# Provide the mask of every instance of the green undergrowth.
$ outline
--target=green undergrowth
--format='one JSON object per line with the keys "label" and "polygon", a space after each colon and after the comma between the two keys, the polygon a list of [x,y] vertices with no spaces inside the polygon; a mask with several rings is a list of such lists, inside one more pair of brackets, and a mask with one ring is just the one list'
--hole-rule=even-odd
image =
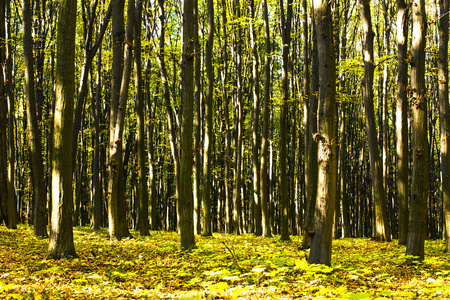
{"label": "green undergrowth", "polygon": [[141,237],[137,232],[133,232],[135,238],[112,242],[107,239],[107,231],[78,227],[74,229],[74,237],[78,258],[58,261],[45,259],[48,239],[34,239],[31,227],[21,226],[16,231],[0,227],[0,299],[309,299],[332,298],[359,299],[450,299],[450,255],[442,253],[444,246],[443,241],[426,241],[426,258],[424,262],[408,265],[404,246],[399,246],[396,241],[387,243],[375,242],[368,239],[340,239],[333,242],[332,267],[311,265],[307,263],[308,251],[299,250],[299,237],[292,237],[292,242],[281,242],[276,238],[264,238],[246,234],[239,236],[216,234],[212,237],[196,237],[197,249],[187,252],[179,251],[179,236],[173,232],[152,232],[150,237]]}

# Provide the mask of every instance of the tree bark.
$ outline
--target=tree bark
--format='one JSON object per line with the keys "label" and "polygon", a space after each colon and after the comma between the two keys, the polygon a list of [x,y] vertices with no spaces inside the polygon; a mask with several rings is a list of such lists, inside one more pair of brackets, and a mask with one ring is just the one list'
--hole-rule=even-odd
{"label": "tree bark", "polygon": [[138,189],[139,195],[138,228],[140,232],[140,235],[149,235],[149,216],[147,180],[146,165],[145,132],[144,100],[142,91],[143,89],[142,79],[141,52],[142,10],[142,0],[136,0],[135,25],[135,45],[134,68],[136,96],[137,136],[138,171]]}
{"label": "tree bark", "polygon": [[288,223],[289,217],[288,211],[289,205],[289,199],[287,163],[287,122],[290,97],[289,92],[289,82],[288,73],[290,42],[292,11],[292,0],[287,0],[287,14],[285,17],[283,0],[280,0],[281,18],[282,51],[282,78],[280,119],[279,152],[280,200],[280,240],[290,240]]}
{"label": "tree bark", "polygon": [[331,261],[332,239],[332,232],[336,193],[336,175],[337,161],[335,130],[335,103],[336,89],[335,74],[336,70],[335,63],[335,51],[333,43],[333,34],[331,10],[329,2],[325,0],[316,0],[314,3],[314,19],[316,24],[318,52],[319,74],[319,85],[318,132],[314,136],[318,144],[318,179],[317,200],[315,208],[315,214],[314,231],[312,236],[309,263],[314,264],[323,264],[330,265]]}
{"label": "tree bark", "polygon": [[255,5],[254,0],[251,0],[249,4],[251,17],[250,30],[250,34],[252,57],[252,84],[253,98],[252,121],[252,163],[253,181],[252,179],[253,195],[252,199],[254,206],[254,233],[258,236],[262,235],[262,227],[261,223],[262,215],[261,210],[260,173],[260,160],[259,156],[260,138],[260,130],[259,126],[260,114],[260,94],[259,63],[258,45],[257,41],[255,23],[256,25],[255,12]]}
{"label": "tree bark", "polygon": [[208,0],[207,4],[208,14],[208,32],[205,53],[205,61],[207,80],[205,100],[205,124],[203,168],[203,185],[202,210],[203,214],[202,225],[202,236],[212,236],[211,217],[211,191],[212,177],[211,173],[212,165],[213,130],[213,95],[214,73],[212,60],[214,37],[214,4],[213,0]]}
{"label": "tree bark", "polygon": [[76,14],[77,0],[61,0],[59,9],[57,48],[56,83],[56,100],[53,138],[52,183],[51,182],[52,196],[51,229],[47,257],[55,259],[77,257],[73,241],[72,219],[73,209],[73,188],[72,143],[73,115],[73,93],[75,86],[75,44]]}
{"label": "tree bark", "polygon": [[34,226],[34,234],[38,237],[47,237],[46,194],[46,188],[43,174],[44,170],[42,158],[42,146],[40,130],[38,124],[38,118],[36,108],[35,79],[34,74],[33,42],[31,34],[32,26],[32,18],[31,5],[29,0],[24,0],[22,5],[23,15],[24,41],[23,39],[25,74],[25,84],[27,103],[27,113],[28,139],[32,163],[32,172],[34,199],[34,218],[33,222]]}
{"label": "tree bark", "polygon": [[408,13],[409,7],[405,0],[397,0],[397,32],[398,54],[398,67],[397,90],[396,113],[396,142],[397,164],[398,171],[397,178],[397,182],[399,198],[399,209],[398,213],[399,231],[399,238],[398,243],[405,246],[407,241],[409,212],[408,205],[409,192],[408,177],[409,173],[408,136],[408,113],[407,90],[408,81],[407,48],[408,24],[409,20]]}
{"label": "tree bark", "polygon": [[123,130],[131,71],[133,34],[134,32],[134,1],[129,1],[127,10],[128,18],[126,33],[126,40],[123,36],[124,30],[124,0],[113,0],[112,4],[113,50],[112,92],[111,99],[110,114],[109,167],[108,190],[108,205],[109,235],[110,239],[120,239],[131,236],[129,231],[126,217],[125,190],[125,184],[123,174]]}
{"label": "tree bark", "polygon": [[427,23],[425,5],[425,0],[416,0],[412,5],[412,45],[411,86],[412,90],[411,99],[413,116],[412,127],[412,138],[413,172],[412,177],[410,221],[409,228],[406,255],[417,257],[421,262],[424,258],[424,242],[427,228],[426,223],[427,205],[429,185],[429,150],[427,125],[427,94],[425,84],[425,54]]}
{"label": "tree bark", "polygon": [[[318,177],[318,159],[317,155],[318,143],[313,137],[317,130],[318,91],[319,87],[319,68],[317,42],[317,25],[313,16],[312,21],[313,41],[312,56],[311,87],[308,83],[307,91],[305,88],[305,101],[305,160],[305,202],[304,224],[302,224],[302,243],[301,248],[306,249],[310,247],[311,241],[311,233],[314,227],[314,213],[316,204]],[[304,14],[307,14],[305,3],[304,10]],[[307,37],[305,31],[303,36]],[[313,7],[312,14],[315,14]],[[303,23],[307,24],[306,19]],[[305,26],[303,31],[307,30]],[[306,72],[310,71],[305,69]],[[309,51],[305,49],[303,51]],[[305,62],[305,68],[307,64]]]}
{"label": "tree bark", "polygon": [[6,6],[5,15],[6,23],[5,27],[6,41],[6,79],[5,77],[6,85],[6,92],[8,103],[8,153],[9,157],[8,166],[8,201],[7,199],[8,207],[8,228],[15,229],[17,226],[17,208],[15,171],[16,157],[15,150],[16,152],[14,130],[15,117],[13,77],[13,58],[12,47],[11,24],[11,1],[8,0],[4,2]]}
{"label": "tree bark", "polygon": [[372,25],[370,11],[370,0],[360,0],[360,9],[364,46],[364,67],[363,92],[365,111],[366,129],[368,137],[370,161],[370,166],[372,177],[372,194],[374,206],[374,226],[373,239],[381,241],[389,241],[390,237],[388,227],[386,192],[383,185],[383,179],[382,168],[379,153],[377,138],[373,99],[373,77],[374,72],[373,51],[373,42],[374,34],[372,30]]}
{"label": "tree bark", "polygon": [[270,67],[271,61],[270,57],[271,49],[270,32],[268,14],[267,0],[263,0],[263,9],[264,29],[265,45],[264,68],[264,88],[263,111],[263,123],[261,144],[260,171],[260,188],[262,235],[265,237],[272,237],[271,231],[269,211],[269,195],[268,172],[268,166],[269,130],[270,97],[271,79],[271,72]]}
{"label": "tree bark", "polygon": [[5,19],[5,1],[0,2],[0,77],[0,225],[4,222],[6,226],[8,223],[8,170],[7,168],[8,154],[7,118],[8,108],[6,89],[6,80],[5,76],[6,62],[6,42]]}
{"label": "tree bark", "polygon": [[181,43],[182,51],[180,65],[180,108],[181,112],[180,129],[180,183],[178,203],[179,217],[179,224],[182,250],[189,250],[195,248],[195,242],[193,216],[192,170],[193,128],[193,115],[194,93],[193,87],[194,67],[194,34],[193,1],[189,0],[183,0],[182,38]]}
{"label": "tree bark", "polygon": [[438,72],[439,80],[440,124],[441,154],[441,179],[442,177],[441,187],[443,195],[443,202],[444,220],[446,245],[445,252],[450,252],[450,159],[449,155],[450,145],[450,113],[448,89],[448,60],[449,22],[449,0],[440,0],[439,3],[440,8],[439,29],[439,68]]}

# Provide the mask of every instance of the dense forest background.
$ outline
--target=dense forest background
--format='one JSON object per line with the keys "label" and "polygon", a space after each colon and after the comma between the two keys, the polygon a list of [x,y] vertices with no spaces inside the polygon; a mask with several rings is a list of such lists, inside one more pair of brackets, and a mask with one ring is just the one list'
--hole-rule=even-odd
{"label": "dense forest background", "polygon": [[[246,233],[268,236],[280,234],[282,240],[303,233],[305,248],[314,232],[314,209],[318,178],[317,170],[319,82],[323,81],[318,64],[318,36],[326,33],[316,32],[311,1],[233,0],[192,1],[192,23],[187,22],[186,1],[170,0],[144,0],[130,1],[80,0],[77,5],[75,45],[75,69],[76,87],[73,91],[73,150],[65,158],[73,167],[73,226],[110,226],[110,237],[119,239],[130,235],[126,228],[131,227],[146,235],[151,230],[183,231],[191,215],[195,234],[209,235],[213,232]],[[333,0],[329,5],[332,20],[335,70],[336,102],[334,113],[336,174],[333,237],[378,237],[382,240],[398,239],[406,245],[409,201],[413,175],[413,159],[423,154],[413,150],[414,122],[414,83],[408,81],[414,65],[414,2],[379,0],[367,1]],[[46,224],[50,223],[53,141],[58,57],[56,51],[60,2],[45,0],[6,1],[2,1],[0,34],[2,65],[0,112],[1,163],[0,178],[1,221],[13,229],[17,222],[34,224],[36,236],[47,236]],[[440,43],[448,43],[448,3],[426,0],[424,54],[425,118],[427,149],[421,150],[428,159],[426,171],[426,238],[444,238],[446,208],[441,184],[446,177],[441,166],[446,127],[442,115],[440,85],[447,82],[447,70],[442,76],[440,63],[449,60]],[[373,170],[371,152],[376,147],[381,177]],[[367,62],[373,74],[372,95],[367,94]],[[380,217],[387,229],[383,236],[377,236]],[[191,86],[183,84],[189,77],[190,62],[194,70]],[[410,104],[399,107],[399,99],[409,96]],[[370,42],[372,38],[372,61],[365,56]],[[381,210],[376,203],[383,193],[385,197]],[[362,12],[368,7],[370,23]],[[403,75],[407,81],[404,86],[399,83]],[[440,27],[446,19],[446,33]],[[184,201],[186,193],[194,202]],[[371,103],[374,115],[368,115]],[[185,124],[191,119],[191,128]]]}

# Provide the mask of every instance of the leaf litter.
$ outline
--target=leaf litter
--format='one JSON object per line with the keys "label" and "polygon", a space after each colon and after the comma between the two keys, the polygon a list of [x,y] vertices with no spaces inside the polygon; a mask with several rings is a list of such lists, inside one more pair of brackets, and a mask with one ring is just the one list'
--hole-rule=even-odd
{"label": "leaf litter", "polygon": [[332,266],[309,265],[307,259],[310,251],[298,250],[298,237],[294,237],[292,242],[281,242],[276,238],[264,238],[246,234],[235,236],[217,233],[211,238],[196,236],[197,249],[186,252],[179,250],[179,236],[173,232],[152,231],[150,236],[140,237],[137,231],[132,233],[136,238],[113,242],[107,240],[107,229],[95,230],[85,227],[74,227],[74,241],[79,258],[59,261],[45,259],[48,240],[34,238],[31,227],[22,225],[15,231],[0,226],[0,299],[309,299],[333,298],[340,299],[450,299],[450,254],[443,253],[444,244],[442,240],[426,241],[426,258],[423,263],[410,265],[406,264],[405,247],[395,242],[376,242],[369,239],[339,239],[333,241]]}

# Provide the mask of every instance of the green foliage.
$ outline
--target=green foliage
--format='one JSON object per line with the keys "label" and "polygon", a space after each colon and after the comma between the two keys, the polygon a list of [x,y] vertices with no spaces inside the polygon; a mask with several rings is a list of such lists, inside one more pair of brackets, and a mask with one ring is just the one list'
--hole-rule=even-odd
{"label": "green foliage", "polygon": [[[297,241],[282,243],[277,240],[245,235],[233,237],[216,233],[213,238],[197,237],[198,248],[189,252],[178,251],[178,235],[173,232],[153,232],[151,237],[140,237],[137,232],[132,232],[137,238],[114,242],[107,240],[107,231],[103,229],[98,231],[82,227],[74,228],[75,242],[79,258],[71,260],[45,260],[45,254],[48,241],[34,238],[30,227],[20,226],[18,230],[13,231],[0,226],[0,299],[83,299],[87,298],[208,299],[258,299],[262,297],[274,299],[309,298],[385,299],[394,298],[450,298],[450,274],[449,254],[442,254],[443,241],[426,241],[427,259],[420,265],[404,264],[408,257],[404,255],[404,248],[395,242],[380,243],[365,239],[343,239],[334,241],[332,266],[309,265],[307,261],[308,251],[298,250]],[[232,254],[242,269],[242,274],[233,259]]]}

